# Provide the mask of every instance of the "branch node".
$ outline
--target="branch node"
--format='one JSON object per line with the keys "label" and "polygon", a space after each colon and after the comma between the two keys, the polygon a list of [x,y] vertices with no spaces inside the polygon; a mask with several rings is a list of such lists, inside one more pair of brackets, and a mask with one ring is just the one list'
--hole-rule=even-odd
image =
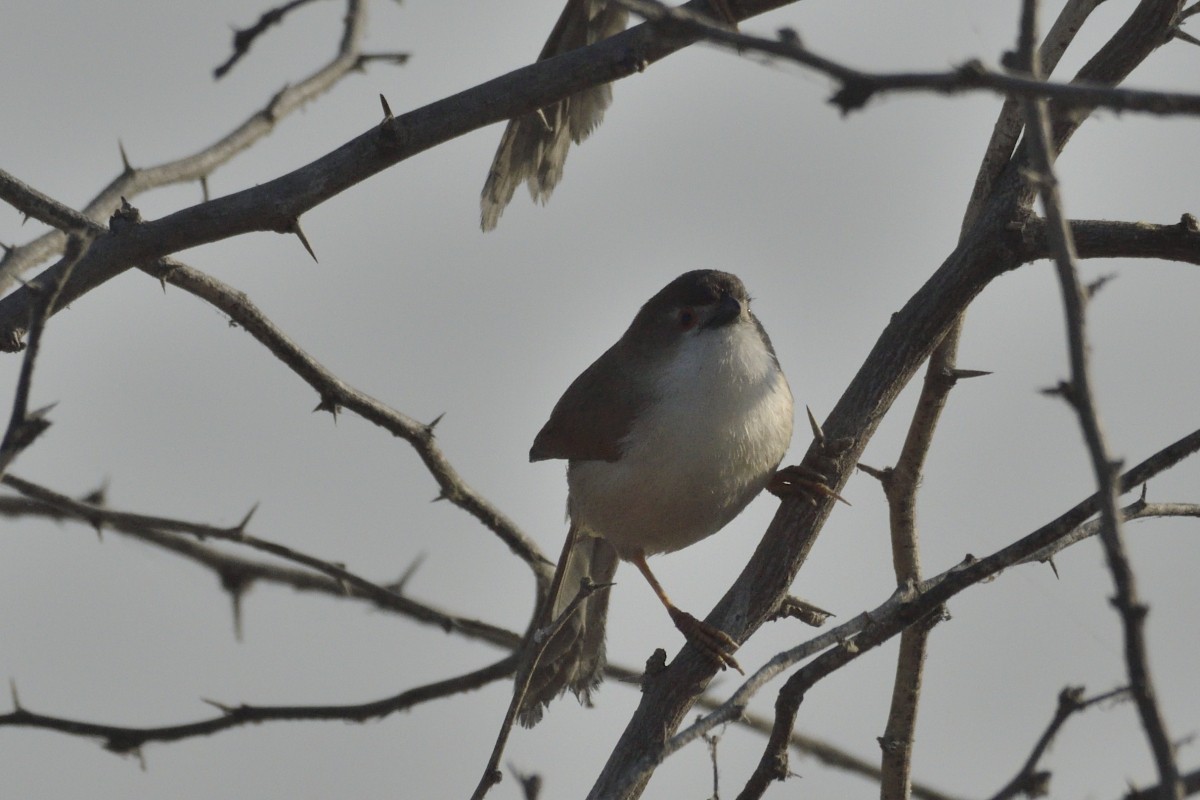
{"label": "branch node", "polygon": [[1200,232],[1200,223],[1195,216],[1189,213],[1184,213],[1181,217],[1179,225],[1184,232],[1195,233]]}
{"label": "branch node", "polygon": [[109,222],[109,230],[116,235],[142,223],[142,217],[139,210],[131,204],[123,195],[120,206],[111,216]]}
{"label": "branch node", "polygon": [[769,617],[771,621],[787,618],[794,618],[812,627],[822,627],[827,620],[835,615],[810,603],[792,595],[786,595]]}
{"label": "branch node", "polygon": [[322,394],[318,403],[314,408],[312,413],[321,412],[326,412],[330,413],[336,423],[338,415],[341,409],[340,405],[330,396]]}

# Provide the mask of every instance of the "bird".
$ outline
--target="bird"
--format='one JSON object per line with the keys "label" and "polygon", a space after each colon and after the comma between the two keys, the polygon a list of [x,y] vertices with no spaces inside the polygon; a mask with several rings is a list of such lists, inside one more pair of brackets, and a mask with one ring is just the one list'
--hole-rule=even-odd
{"label": "bird", "polygon": [[[689,547],[721,529],[770,483],[791,442],[794,398],[768,335],[750,309],[750,298],[742,281],[731,273],[703,268],[678,276],[643,304],[624,334],[569,385],[532,443],[529,460],[567,459],[568,532],[550,589],[536,615],[528,652],[541,651],[528,667],[517,719],[528,728],[541,719],[545,706],[568,689],[589,706],[605,665],[604,636],[609,591],[593,591],[611,584],[619,561],[631,562],[647,580],[680,632],[721,666],[740,668],[733,655],[738,645],[729,635],[675,606],[647,564],[648,557]],[[574,609],[545,640],[546,630],[574,604]]]}
{"label": "bird", "polygon": [[[531,113],[510,120],[503,133],[481,193],[481,229],[486,232],[494,229],[520,183],[527,182],[532,200],[545,205],[561,178],[570,143],[580,144],[599,126],[612,99],[611,83],[583,90]],[[624,31],[630,14],[625,6],[614,0],[568,0],[537,59],[541,61],[595,43]],[[737,17],[727,0],[709,0],[714,17],[736,29]]]}

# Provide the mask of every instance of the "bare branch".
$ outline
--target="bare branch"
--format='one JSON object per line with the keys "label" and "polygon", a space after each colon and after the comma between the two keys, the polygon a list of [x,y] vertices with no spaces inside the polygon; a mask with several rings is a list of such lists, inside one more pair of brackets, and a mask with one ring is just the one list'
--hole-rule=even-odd
{"label": "bare branch", "polygon": [[[330,89],[352,71],[361,68],[361,41],[365,27],[365,0],[347,0],[347,12],[339,48],[333,59],[310,75],[283,88],[263,107],[215,143],[195,153],[176,160],[149,167],[125,169],[83,208],[83,217],[95,221],[103,220],[118,207],[122,198],[132,198],[145,191],[170,184],[199,180],[203,182],[207,202],[207,175],[268,135],[280,120],[296,111],[306,103]],[[7,288],[13,278],[43,262],[62,250],[66,239],[60,231],[52,231],[24,245],[13,248],[0,257],[0,290]],[[0,179],[0,198],[28,213],[25,195],[12,189]],[[65,301],[68,305],[77,295],[69,294]],[[59,223],[43,220],[60,228],[67,229]],[[0,329],[9,330],[9,324],[0,323]]]}
{"label": "bare branch", "polygon": [[257,22],[245,29],[234,29],[233,36],[233,51],[226,61],[214,69],[214,78],[219,79],[229,72],[240,59],[247,54],[254,41],[273,25],[281,23],[284,17],[291,11],[312,1],[310,0],[291,0],[281,6],[270,9],[262,14]]}
{"label": "bare branch", "polygon": [[35,713],[22,706],[16,706],[12,712],[0,715],[0,726],[36,728],[56,731],[74,736],[102,739],[106,749],[118,753],[132,753],[148,742],[168,742],[212,734],[235,727],[272,721],[319,720],[355,721],[360,722],[383,717],[431,701],[476,689],[511,675],[517,656],[510,655],[488,666],[459,676],[410,689],[393,696],[361,704],[272,706],[210,704],[221,708],[222,714],[201,721],[170,726],[138,728],[93,723]]}
{"label": "bare branch", "polygon": [[[532,112],[580,90],[627,77],[691,44],[697,37],[676,37],[665,41],[646,23],[600,42],[525,67],[380,124],[311,163],[275,179],[141,224],[122,236],[102,236],[80,262],[62,292],[66,305],[134,265],[151,263],[177,251],[257,231],[290,233],[292,222],[312,208],[381,171],[440,144],[484,126]],[[275,105],[289,109],[311,98],[344,73],[343,56],[338,57],[339,72],[332,63],[310,79],[281,92],[257,123],[268,128],[276,119]],[[32,298],[22,289],[0,299],[0,349],[9,349],[24,333]],[[745,0],[737,11],[745,18],[787,5],[796,0]],[[210,160],[214,150],[243,149],[253,139],[237,132],[205,153]],[[190,165],[177,167],[174,179],[195,178],[207,172]],[[706,4],[708,0],[694,0],[688,6]],[[361,0],[349,0],[357,10]],[[115,207],[114,197],[104,208]],[[352,38],[348,27],[344,42]]]}
{"label": "bare branch", "polygon": [[[786,777],[786,750],[803,690],[863,653],[894,636],[912,624],[935,613],[950,599],[968,587],[988,580],[1065,537],[1098,511],[1100,495],[1093,495],[1050,522],[1009,545],[980,560],[969,555],[963,562],[915,587],[902,587],[881,605],[776,656],[754,673],[717,709],[664,742],[660,749],[642,754],[626,765],[625,783],[616,785],[614,796],[624,796],[666,758],[716,726],[739,717],[751,697],[768,682],[792,666],[819,653],[823,653],[791,677],[777,700],[775,722],[768,747],[743,795],[751,797],[760,795],[772,779]],[[1123,492],[1143,483],[1200,450],[1200,428],[1155,453],[1122,475],[1119,483]],[[648,691],[671,677],[665,673],[675,668],[673,663],[659,679],[645,684]]]}
{"label": "bare branch", "polygon": [[[1046,216],[1051,247],[1063,295],[1071,369],[1069,400],[1078,415],[1099,489],[1102,543],[1117,592],[1114,602],[1123,622],[1126,659],[1132,693],[1157,765],[1163,799],[1183,797],[1172,743],[1156,696],[1150,672],[1144,630],[1147,609],[1139,599],[1134,575],[1125,550],[1118,507],[1117,464],[1110,458],[1095,403],[1091,381],[1085,319],[1087,298],[1077,275],[1075,247],[1062,207],[1053,167],[1054,160],[1049,111],[1044,100],[1036,99],[1027,102],[1028,152]],[[1022,38],[1029,74],[1037,80],[1042,71],[1035,44],[1036,0],[1024,0]]]}
{"label": "bare branch", "polygon": [[525,702],[525,698],[538,665],[550,643],[572,617],[584,601],[597,591],[607,591],[613,584],[595,584],[585,576],[575,595],[561,613],[544,628],[532,626],[523,646],[512,697],[487,764],[472,796],[472,800],[481,800],[493,786],[501,780],[499,765],[511,731]]}
{"label": "bare branch", "polygon": [[[511,648],[515,645],[516,635],[493,626],[441,612],[370,581],[333,562],[317,558],[288,547],[251,536],[245,530],[250,514],[237,526],[226,528],[174,519],[113,510],[95,503],[74,499],[12,475],[6,475],[1,482],[42,506],[20,509],[24,513],[43,513],[58,519],[72,519],[84,522],[98,530],[106,527],[182,554],[217,571],[227,589],[243,591],[255,579],[272,579],[302,589],[322,588],[335,596],[358,596],[370,600],[380,607],[401,613],[415,620],[438,627],[447,632],[455,631]],[[178,546],[180,533],[203,541],[210,539],[236,543],[302,565],[327,577],[328,581],[313,585],[311,572],[298,576],[288,571],[272,571],[265,565],[234,558],[200,546]]]}
{"label": "bare branch", "polygon": [[[1200,226],[1193,215],[1185,213],[1177,224],[1158,224],[1097,220],[1073,220],[1069,224],[1079,258],[1148,258],[1169,260],[1200,265]],[[1023,260],[1027,262],[1051,257],[1052,253],[1047,224],[1043,218],[1030,217],[1018,226],[1022,240]]]}
{"label": "bare branch", "polygon": [[1045,796],[1048,792],[1050,773],[1037,770],[1038,764],[1067,720],[1073,715],[1099,704],[1127,699],[1129,695],[1128,688],[1121,688],[1085,699],[1083,687],[1067,687],[1060,692],[1055,713],[1051,721],[1035,745],[1029,757],[1012,780],[993,796],[990,800],[1009,800],[1022,795],[1031,798]]}
{"label": "bare branch", "polygon": [[71,234],[61,263],[63,279],[50,284],[30,288],[38,294],[39,301],[32,311],[32,317],[29,327],[29,342],[18,377],[10,420],[0,444],[0,477],[4,474],[17,456],[34,442],[49,426],[50,422],[45,419],[48,407],[29,412],[28,402],[32,384],[33,371],[45,325],[52,313],[59,298],[62,287],[72,270],[90,246],[92,238],[89,232]]}
{"label": "bare branch", "polygon": [[436,422],[423,424],[346,384],[296,344],[241,292],[197,270],[173,260],[162,260],[146,272],[186,291],[218,308],[263,345],[319,394],[322,408],[345,408],[408,442],[414,449],[439,486],[440,496],[471,514],[495,534],[539,575],[543,568],[552,569],[552,565],[533,542],[504,514],[466,484],[437,445],[434,433]]}
{"label": "bare branch", "polygon": [[1056,101],[1061,109],[1081,108],[1089,110],[1100,107],[1118,111],[1134,111],[1161,115],[1200,114],[1200,94],[1121,89],[1078,81],[1068,84],[1041,82],[1019,75],[994,71],[978,60],[970,61],[951,71],[943,72],[889,74],[864,72],[818,55],[804,46],[795,31],[783,29],[776,39],[747,35],[713,23],[707,16],[681,8],[672,8],[657,0],[619,0],[622,4],[649,20],[669,29],[672,35],[682,33],[703,38],[741,53],[751,51],[789,60],[826,75],[842,86],[828,101],[846,113],[860,109],[875,95],[889,92],[916,91],[949,94],[983,90],[1011,96],[1048,98]]}

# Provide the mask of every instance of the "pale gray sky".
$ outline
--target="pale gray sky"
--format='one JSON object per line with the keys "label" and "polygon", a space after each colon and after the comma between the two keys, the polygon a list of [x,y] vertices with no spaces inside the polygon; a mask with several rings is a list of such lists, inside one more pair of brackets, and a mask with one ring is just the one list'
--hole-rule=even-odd
{"label": "pale gray sky", "polygon": [[[893,313],[949,252],[1000,98],[887,96],[845,119],[826,103],[830,82],[791,66],[764,65],[709,47],[692,47],[619,84],[604,126],[568,159],[565,180],[545,209],[518,194],[493,235],[478,232],[478,196],[501,128],[482,130],[403,163],[306,214],[302,224],[321,261],[315,265],[293,238],[262,233],[187,252],[181,258],[241,289],[307,350],[346,381],[420,420],[446,413],[437,433],[461,474],[553,554],[563,537],[563,465],[526,462],[529,443],[567,383],[622,332],[641,302],[681,271],[722,268],[744,278],[800,403],[826,414]],[[417,598],[518,630],[526,624],[532,592],[526,573],[492,535],[451,505],[428,503],[437,490],[408,446],[354,416],[312,415],[316,395],[242,331],[198,300],[132,271],[80,300],[48,328],[32,403],[58,402],[50,430],[12,471],[73,495],[108,481],[114,507],[231,525],[259,502],[252,531],[386,582],[426,555],[408,590]],[[245,599],[245,642],[234,642],[227,599],[211,575],[172,556],[79,526],[4,522],[0,575],[0,672],[34,711],[123,725],[173,725],[210,716],[202,697],[232,703],[358,703],[491,662],[499,652],[360,607],[258,586]],[[79,207],[119,171],[118,139],[136,166],[154,165],[206,146],[330,55],[344,6],[319,3],[275,30],[221,83],[209,77],[229,51],[229,25],[247,26],[268,6],[221,0],[200,4],[8,1],[0,31],[0,166],[55,198]],[[146,771],[87,740],[22,729],[0,729],[0,796],[37,798],[465,797],[475,785],[508,701],[507,683],[365,725],[278,722],[145,749]],[[932,640],[915,757],[917,779],[965,797],[992,793],[1016,771],[1069,683],[1101,692],[1124,682],[1120,632],[1097,542],[1063,553],[1057,568],[1017,568],[955,600]],[[953,393],[920,499],[924,564],[930,573],[998,548],[1060,513],[1092,490],[1087,458],[1069,409],[1037,392],[1067,375],[1058,284],[1046,263],[998,279],[972,307],[960,364],[995,373]],[[559,10],[557,0],[375,3],[367,49],[411,51],[411,64],[352,76],[209,179],[214,196],[235,191],[304,165],[377,123],[379,92],[401,113],[521,66],[535,57]],[[1196,268],[1161,262],[1092,262],[1084,275],[1117,274],[1091,308],[1099,404],[1115,452],[1132,463],[1196,427]],[[1015,39],[1016,1],[832,2],[809,0],[743,26],[767,34],[791,25],[815,51],[863,68],[942,69],[976,56],[993,65]],[[1170,223],[1196,208],[1195,121],[1098,114],[1082,128],[1059,165],[1068,214]],[[1129,525],[1130,548],[1149,604],[1152,665],[1174,736],[1197,733],[1196,522],[1161,521]],[[844,619],[887,598],[893,584],[881,490],[860,473],[824,531],[794,590]],[[591,711],[562,700],[539,728],[514,735],[507,759],[546,778],[546,797],[583,796],[638,700],[634,690],[608,684]],[[1131,705],[1071,722],[1049,758],[1056,796],[1108,798],[1155,775]],[[886,717],[895,645],[870,654],[808,693],[797,727],[873,760]],[[776,506],[764,497],[718,536],[654,564],[675,601],[703,616],[741,569]],[[622,569],[612,596],[609,649],[613,661],[636,667],[659,645],[674,654],[682,643],[643,581]],[[773,787],[768,797],[876,797],[873,784],[794,758],[798,781]],[[707,750],[693,746],[660,769],[646,797],[704,797],[711,790]],[[1156,52],[1131,85],[1195,90],[1196,50],[1177,43]],[[720,745],[723,792],[740,787],[764,743],[759,735],[729,728]],[[1068,76],[1129,12],[1132,0],[1103,4],[1062,66]],[[863,456],[875,467],[893,463],[915,397],[905,394]],[[809,634],[780,622],[763,629],[738,656],[751,667]],[[1192,462],[1151,485],[1152,500],[1195,500],[1200,468]],[[196,185],[156,191],[133,200],[149,219],[200,201]],[[0,242],[25,242],[43,229],[0,210]],[[10,394],[20,359],[2,357],[0,391]],[[491,797],[519,797],[510,778]],[[1198,762],[1194,744],[1180,751],[1184,765]],[[770,714],[771,690],[753,707]]]}

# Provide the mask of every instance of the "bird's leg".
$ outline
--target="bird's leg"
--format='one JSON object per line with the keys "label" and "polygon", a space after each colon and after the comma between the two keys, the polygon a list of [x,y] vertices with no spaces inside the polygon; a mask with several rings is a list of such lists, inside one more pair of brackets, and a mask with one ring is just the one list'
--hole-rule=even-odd
{"label": "bird's leg", "polygon": [[646,561],[645,555],[639,551],[630,560],[641,572],[667,610],[676,628],[693,644],[718,663],[721,669],[731,667],[745,674],[733,655],[739,645],[725,632],[676,607],[670,600],[661,585],[651,571]]}

